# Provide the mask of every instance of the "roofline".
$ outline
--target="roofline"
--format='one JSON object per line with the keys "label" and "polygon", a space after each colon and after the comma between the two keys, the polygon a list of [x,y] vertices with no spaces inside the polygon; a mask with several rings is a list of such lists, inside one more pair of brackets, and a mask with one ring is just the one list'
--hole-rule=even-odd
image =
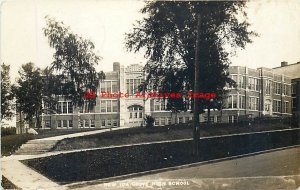
{"label": "roofline", "polygon": [[282,66],[271,68],[274,69],[286,67],[293,65],[300,64],[300,61],[298,61],[298,62],[286,65],[287,66]]}

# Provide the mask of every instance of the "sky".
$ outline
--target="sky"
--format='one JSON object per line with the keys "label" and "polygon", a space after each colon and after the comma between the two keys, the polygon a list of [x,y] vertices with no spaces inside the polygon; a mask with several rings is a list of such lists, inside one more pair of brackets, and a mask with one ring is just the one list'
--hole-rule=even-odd
{"label": "sky", "polygon": [[[143,58],[143,52],[137,53],[127,52],[124,45],[125,41],[125,33],[131,31],[133,24],[144,16],[139,11],[144,5],[144,1],[130,0],[56,0],[8,0],[2,2],[1,7],[1,34],[0,32],[1,45],[0,53],[1,57],[1,62],[11,65],[11,75],[14,80],[21,65],[31,61],[41,68],[50,65],[53,60],[52,56],[54,51],[49,45],[47,39],[43,34],[42,28],[46,26],[45,17],[47,15],[53,17],[58,21],[63,21],[65,25],[70,26],[71,30],[85,38],[90,39],[95,45],[95,52],[103,58],[96,70],[101,70],[108,71],[112,70],[112,63],[117,61],[125,65],[137,63],[143,64],[147,61]],[[253,43],[247,45],[245,49],[237,51],[237,55],[231,58],[233,65],[247,66],[251,68],[264,67],[273,67],[280,66],[280,61],[286,61],[290,63],[294,63],[300,61],[300,0],[267,0],[263,1],[255,0],[248,3],[247,11],[252,29],[261,35],[253,39]]]}

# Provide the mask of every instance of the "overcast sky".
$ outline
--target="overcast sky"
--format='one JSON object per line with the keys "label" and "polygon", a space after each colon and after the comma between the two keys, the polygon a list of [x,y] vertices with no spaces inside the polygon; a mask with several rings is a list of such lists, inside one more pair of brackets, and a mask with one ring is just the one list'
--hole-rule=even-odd
{"label": "overcast sky", "polygon": [[[49,46],[46,38],[43,34],[42,29],[45,25],[45,21],[44,17],[48,15],[55,18],[58,21],[63,21],[73,32],[91,40],[95,45],[96,51],[103,59],[96,70],[101,70],[108,71],[112,70],[112,62],[117,61],[125,65],[136,63],[145,63],[142,54],[137,54],[126,52],[124,46],[124,33],[130,31],[135,20],[142,18],[142,15],[138,12],[144,5],[144,1],[122,0],[86,0],[82,1],[34,0],[12,0],[3,2],[1,8],[1,61],[11,65],[11,74],[13,77],[17,76],[17,72],[21,65],[30,61],[34,62],[37,66],[44,67],[48,65],[53,61],[52,57],[53,51]],[[254,68],[263,66],[272,68],[280,65],[280,61],[287,61],[293,63],[300,61],[300,0],[283,0],[261,1],[256,0],[249,3],[248,11],[250,22],[253,24],[252,29],[259,33],[260,37],[254,39],[254,43],[248,44],[245,50],[239,51],[237,57],[232,58],[233,65],[244,65]]]}

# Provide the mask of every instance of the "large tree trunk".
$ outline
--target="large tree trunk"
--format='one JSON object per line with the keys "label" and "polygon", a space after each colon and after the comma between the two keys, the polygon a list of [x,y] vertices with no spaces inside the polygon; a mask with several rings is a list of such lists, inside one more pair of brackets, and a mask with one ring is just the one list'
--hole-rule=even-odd
{"label": "large tree trunk", "polygon": [[[198,98],[194,98],[194,102],[193,119],[194,117],[193,126],[193,143],[194,141],[193,154],[195,155],[199,155],[199,148],[200,128],[199,116],[200,112],[200,99]],[[195,72],[194,91],[194,93],[200,92],[200,70],[201,68],[199,60],[199,55],[200,36],[200,32],[201,18],[199,14],[197,18],[198,19],[197,26],[196,48],[195,51],[195,61],[194,66]]]}

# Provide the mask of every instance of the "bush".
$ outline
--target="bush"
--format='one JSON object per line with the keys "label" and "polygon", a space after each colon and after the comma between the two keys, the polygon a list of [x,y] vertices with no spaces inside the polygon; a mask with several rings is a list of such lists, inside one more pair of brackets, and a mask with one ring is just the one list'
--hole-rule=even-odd
{"label": "bush", "polygon": [[6,127],[8,128],[1,127],[1,137],[11,135],[15,135],[16,133],[16,128],[12,127]]}
{"label": "bush", "polygon": [[146,128],[149,128],[154,126],[154,121],[155,121],[153,117],[149,115],[146,115],[146,117],[144,119],[146,123]]}

